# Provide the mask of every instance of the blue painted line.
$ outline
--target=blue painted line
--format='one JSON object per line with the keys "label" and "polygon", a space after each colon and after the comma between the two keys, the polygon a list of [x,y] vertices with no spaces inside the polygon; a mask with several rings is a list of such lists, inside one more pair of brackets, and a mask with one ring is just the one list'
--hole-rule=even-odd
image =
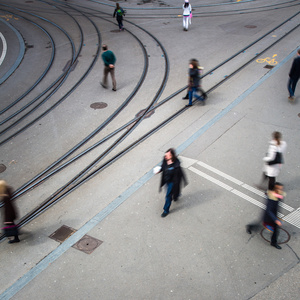
{"label": "blue painted line", "polygon": [[[0,296],[0,300],[7,300],[14,296],[17,293],[58,258],[77,242],[86,234],[104,219],[131,196],[154,176],[153,171],[150,170],[123,193],[114,200],[105,208],[101,211],[72,235],[29,271],[24,275],[5,291]],[[295,55],[297,50],[295,50],[290,54],[281,62],[247,90],[207,123],[176,149],[179,154],[188,147],[205,132],[241,102],[282,66]]]}
{"label": "blue painted line", "polygon": [[21,62],[23,58],[25,51],[25,44],[23,39],[20,33],[9,23],[0,18],[0,21],[4,23],[7,26],[14,32],[18,39],[20,48],[18,56],[13,65],[0,79],[0,85],[17,69]]}

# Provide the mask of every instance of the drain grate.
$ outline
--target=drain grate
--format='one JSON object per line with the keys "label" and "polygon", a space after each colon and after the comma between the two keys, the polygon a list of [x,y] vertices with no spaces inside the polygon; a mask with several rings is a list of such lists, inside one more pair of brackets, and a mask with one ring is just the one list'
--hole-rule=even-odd
{"label": "drain grate", "polygon": [[4,164],[0,164],[0,173],[2,173],[6,170],[6,166]]}
{"label": "drain grate", "polygon": [[84,235],[77,243],[75,243],[72,247],[83,252],[87,254],[90,254],[98,247],[104,242],[102,241],[97,239],[89,236],[88,235]]}
{"label": "drain grate", "polygon": [[271,69],[275,67],[271,65],[267,65],[263,67],[269,69]]}
{"label": "drain grate", "polygon": [[108,106],[107,103],[101,102],[95,102],[97,103],[92,103],[90,106],[91,108],[96,109],[102,109]]}
{"label": "drain grate", "polygon": [[56,241],[61,243],[63,242],[75,232],[76,232],[76,230],[72,228],[65,225],[62,226],[49,236],[52,239]]}

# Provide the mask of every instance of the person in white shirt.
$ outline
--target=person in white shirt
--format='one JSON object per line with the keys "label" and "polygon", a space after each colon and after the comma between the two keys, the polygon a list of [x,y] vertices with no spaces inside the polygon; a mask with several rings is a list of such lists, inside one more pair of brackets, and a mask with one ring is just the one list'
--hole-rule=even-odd
{"label": "person in white shirt", "polygon": [[190,4],[189,5],[189,0],[185,0],[185,2],[182,7],[183,7],[183,29],[184,31],[188,31],[189,21],[190,21],[190,17],[192,10],[192,8]]}

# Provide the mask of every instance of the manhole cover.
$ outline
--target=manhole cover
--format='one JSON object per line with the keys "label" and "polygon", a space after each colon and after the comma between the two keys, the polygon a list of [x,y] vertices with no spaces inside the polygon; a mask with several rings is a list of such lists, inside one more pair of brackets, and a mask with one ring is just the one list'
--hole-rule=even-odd
{"label": "manhole cover", "polygon": [[108,106],[107,103],[101,102],[97,102],[90,105],[90,107],[94,109],[102,109]]}
{"label": "manhole cover", "polygon": [[265,67],[264,65],[264,68],[271,69],[275,66],[270,65],[266,65]]}
{"label": "manhole cover", "polygon": [[[144,117],[144,118],[148,118],[154,114],[154,110],[152,110],[148,112]],[[136,117],[140,117],[145,113],[146,109],[144,109],[142,110],[136,114]]]}
{"label": "manhole cover", "polygon": [[90,254],[98,247],[104,242],[102,241],[97,239],[89,236],[88,235],[84,235],[76,244],[75,243],[72,247],[88,254]]}
{"label": "manhole cover", "polygon": [[2,173],[6,170],[6,166],[4,164],[0,164],[0,173]]}
{"label": "manhole cover", "polygon": [[[277,240],[279,245],[280,244],[287,243],[290,239],[290,235],[285,229],[281,228],[279,228],[279,232]],[[265,228],[263,228],[261,232],[261,234],[262,238],[268,242],[272,241],[271,240],[271,237],[273,233],[274,232],[271,232]]]}
{"label": "manhole cover", "polygon": [[250,29],[253,28],[257,28],[257,26],[253,25],[247,25],[243,27],[248,28]]}
{"label": "manhole cover", "polygon": [[72,228],[65,225],[63,225],[57,230],[49,236],[50,238],[55,240],[56,241],[61,243],[63,242],[70,236],[75,232],[76,232],[76,230]]}

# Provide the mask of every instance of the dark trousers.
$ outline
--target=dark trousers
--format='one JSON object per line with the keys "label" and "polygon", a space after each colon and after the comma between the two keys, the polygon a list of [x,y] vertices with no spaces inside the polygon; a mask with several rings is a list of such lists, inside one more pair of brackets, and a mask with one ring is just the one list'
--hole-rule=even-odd
{"label": "dark trousers", "polygon": [[123,28],[123,22],[122,24],[123,18],[121,17],[117,17],[116,20],[117,18],[118,25],[120,30],[124,29]]}
{"label": "dark trousers", "polygon": [[172,195],[173,183],[171,182],[172,183],[167,183],[167,190],[165,200],[165,204],[163,210],[164,208],[164,213],[169,213],[169,210],[171,205],[172,199]]}
{"label": "dark trousers", "polygon": [[274,226],[274,230],[273,234],[271,238],[271,244],[277,244],[277,239],[279,231],[278,226],[276,223],[272,226]]}
{"label": "dark trousers", "polygon": [[292,97],[293,97],[295,92],[296,86],[299,79],[300,78],[295,79],[297,78],[289,78],[288,83],[288,90],[291,98]]}
{"label": "dark trousers", "polygon": [[108,73],[112,74],[111,75],[113,87],[113,89],[116,89],[116,85],[115,72],[115,68],[111,68],[108,66],[104,66],[103,80],[102,83],[104,87],[107,87],[107,81]]}
{"label": "dark trousers", "polygon": [[276,180],[276,177],[272,177],[268,176],[264,173],[263,172],[261,185],[263,185],[266,180],[268,180],[268,190],[273,190]]}

